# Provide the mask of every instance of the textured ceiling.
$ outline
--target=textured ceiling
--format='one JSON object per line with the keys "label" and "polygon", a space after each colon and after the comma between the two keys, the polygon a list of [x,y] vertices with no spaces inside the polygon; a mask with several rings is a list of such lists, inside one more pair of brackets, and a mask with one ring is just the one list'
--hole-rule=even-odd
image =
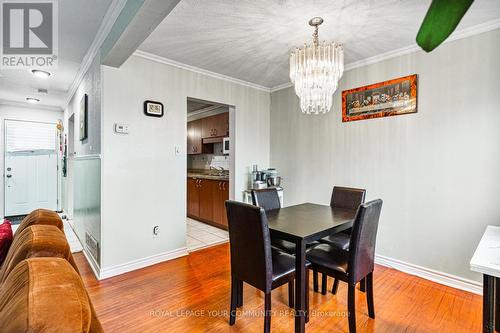
{"label": "textured ceiling", "polygon": [[[415,44],[417,31],[432,0],[243,0],[182,0],[139,48],[140,50],[164,57],[186,64],[268,87],[272,87],[288,82],[288,54],[291,49],[311,40],[312,29],[307,23],[311,17],[322,16],[325,20],[319,31],[320,39],[340,41],[345,44],[345,58],[346,64]],[[500,0],[476,0],[467,14],[456,31],[500,18]]]}
{"label": "textured ceiling", "polygon": [[[0,70],[0,101],[11,101],[25,103],[25,98],[31,96],[39,98],[41,106],[64,107],[68,91],[75,78],[83,58],[96,35],[105,14],[112,0],[58,0],[59,20],[59,53],[58,68],[51,71],[52,75],[47,79],[40,79],[33,76],[29,70]],[[39,88],[48,89],[48,95],[40,95],[35,91]]]}

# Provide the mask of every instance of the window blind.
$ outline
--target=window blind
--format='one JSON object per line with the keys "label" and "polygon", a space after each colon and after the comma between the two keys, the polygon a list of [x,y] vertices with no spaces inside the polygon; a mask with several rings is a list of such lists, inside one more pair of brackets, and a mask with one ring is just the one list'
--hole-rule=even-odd
{"label": "window blind", "polygon": [[56,150],[56,125],[54,124],[41,123],[24,121],[6,121],[6,148],[7,152],[35,151],[36,150]]}

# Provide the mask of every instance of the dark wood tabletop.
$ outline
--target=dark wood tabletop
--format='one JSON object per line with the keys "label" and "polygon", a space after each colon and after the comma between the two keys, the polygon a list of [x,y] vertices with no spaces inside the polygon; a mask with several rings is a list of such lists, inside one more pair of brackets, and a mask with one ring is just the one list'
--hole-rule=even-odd
{"label": "dark wood tabletop", "polygon": [[273,233],[279,234],[288,240],[295,240],[299,238],[309,241],[325,237],[330,234],[342,231],[351,227],[356,211],[351,209],[335,208],[328,206],[309,203],[296,205],[266,212],[269,227]]}
{"label": "dark wood tabletop", "polygon": [[295,291],[295,333],[305,333],[306,316],[305,314],[306,306],[306,289],[308,285],[306,262],[306,245],[325,236],[340,232],[351,227],[357,210],[338,208],[316,204],[306,203],[266,212],[270,232],[272,236],[290,241],[296,244],[295,263],[295,272],[296,276]]}

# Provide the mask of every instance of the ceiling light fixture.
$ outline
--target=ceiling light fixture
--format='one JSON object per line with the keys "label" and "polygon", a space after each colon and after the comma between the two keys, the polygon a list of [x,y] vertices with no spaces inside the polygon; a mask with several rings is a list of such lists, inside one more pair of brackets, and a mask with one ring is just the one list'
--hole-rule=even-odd
{"label": "ceiling light fixture", "polygon": [[36,98],[31,97],[27,97],[29,98],[26,98],[26,100],[28,103],[35,104],[39,102],[40,102],[40,100]]}
{"label": "ceiling light fixture", "polygon": [[318,32],[318,26],[323,23],[322,17],[314,17],[309,21],[309,25],[315,28],[313,35],[313,43],[310,45],[305,44],[303,48],[297,48],[290,53],[290,78],[295,87],[295,91],[300,100],[300,104],[302,112],[308,114],[316,114],[329,112],[332,106],[333,93],[336,91],[339,81],[343,74],[344,68],[344,53],[343,44],[336,42],[329,43],[323,42],[319,43]]}
{"label": "ceiling light fixture", "polygon": [[51,73],[46,71],[40,70],[33,70],[31,71],[33,75],[39,78],[48,78],[51,74]]}

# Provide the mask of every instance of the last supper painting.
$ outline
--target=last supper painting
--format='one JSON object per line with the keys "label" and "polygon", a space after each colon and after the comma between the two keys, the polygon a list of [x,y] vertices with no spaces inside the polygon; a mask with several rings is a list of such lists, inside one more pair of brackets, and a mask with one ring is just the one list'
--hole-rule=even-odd
{"label": "last supper painting", "polygon": [[342,92],[342,121],[347,122],[366,119],[385,117],[406,114],[417,113],[417,74],[412,75],[390,80],[348,90]]}

